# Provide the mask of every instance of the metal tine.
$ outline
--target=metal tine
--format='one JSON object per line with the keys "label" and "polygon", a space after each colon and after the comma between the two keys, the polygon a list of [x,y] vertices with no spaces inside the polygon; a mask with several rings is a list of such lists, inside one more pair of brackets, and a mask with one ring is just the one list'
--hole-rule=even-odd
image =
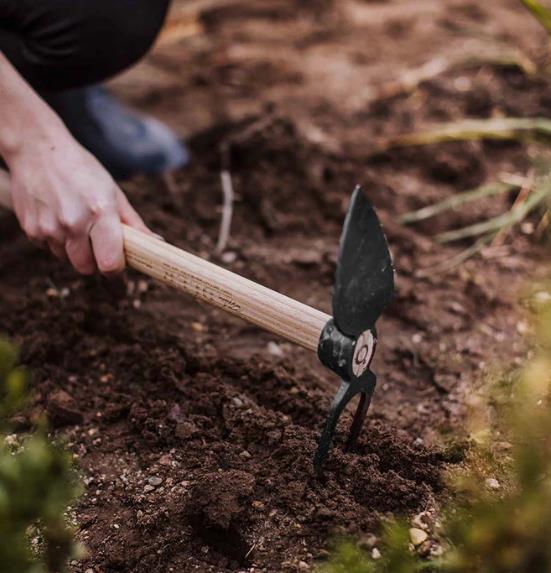
{"label": "metal tine", "polygon": [[314,459],[314,466],[319,472],[330,450],[331,445],[339,419],[343,411],[352,398],[360,391],[357,385],[342,381],[339,389],[331,405],[330,409],[323,431],[319,440],[319,444]]}
{"label": "metal tine", "polygon": [[369,388],[361,390],[361,396],[350,428],[348,440],[347,441],[344,450],[346,452],[350,451],[355,448],[363,427],[370,405],[376,382],[376,377],[373,373],[370,381]]}

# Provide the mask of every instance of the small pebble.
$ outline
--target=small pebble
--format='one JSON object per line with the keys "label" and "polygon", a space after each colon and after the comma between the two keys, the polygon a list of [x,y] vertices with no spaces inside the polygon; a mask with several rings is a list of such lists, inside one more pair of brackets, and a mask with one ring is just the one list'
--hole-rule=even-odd
{"label": "small pebble", "polygon": [[534,293],[533,298],[536,303],[541,305],[545,304],[549,304],[551,301],[551,293],[550,293],[546,291],[539,291],[539,292]]}
{"label": "small pebble", "polygon": [[378,539],[377,538],[374,534],[370,533],[360,539],[358,543],[358,546],[363,549],[373,549],[377,543]]}
{"label": "small pebble", "polygon": [[426,530],[427,528],[427,524],[425,521],[426,516],[427,516],[426,512],[421,512],[414,517],[411,522],[413,526],[419,529]]}
{"label": "small pebble", "polygon": [[272,341],[270,341],[267,346],[268,352],[273,356],[280,358],[284,356],[284,353],[280,346],[276,343]]}
{"label": "small pebble", "polygon": [[521,226],[521,232],[527,235],[530,235],[534,233],[534,224],[531,222],[523,222]]}
{"label": "small pebble", "polygon": [[250,459],[252,457],[250,453],[248,451],[244,450],[238,455],[242,458],[246,459]]}
{"label": "small pebble", "polygon": [[485,482],[486,486],[490,489],[495,490],[499,490],[501,486],[498,480],[494,478],[487,478]]}
{"label": "small pebble", "polygon": [[155,476],[153,476],[148,479],[148,483],[153,486],[158,486],[162,484],[163,480],[161,477]]}
{"label": "small pebble", "polygon": [[239,408],[243,407],[244,403],[239,397],[234,397],[232,400],[235,406],[239,407]]}
{"label": "small pebble", "polygon": [[372,559],[377,560],[381,559],[382,556],[378,548],[374,547],[372,550],[371,555]]}
{"label": "small pebble", "polygon": [[227,251],[222,254],[221,259],[223,263],[229,264],[233,263],[237,259],[237,255],[235,252],[231,251]]}
{"label": "small pebble", "polygon": [[428,538],[428,534],[424,530],[417,528],[410,528],[409,531],[410,539],[412,543],[416,547],[420,545]]}
{"label": "small pebble", "polygon": [[149,493],[155,490],[155,487],[149,484],[144,487],[144,491],[145,493]]}
{"label": "small pebble", "polygon": [[520,320],[516,325],[517,332],[522,335],[527,334],[530,330],[530,326],[528,322],[523,320]]}
{"label": "small pebble", "polygon": [[10,434],[5,436],[4,440],[6,445],[12,447],[18,445],[18,438],[16,434]]}
{"label": "small pebble", "polygon": [[298,569],[301,571],[306,571],[310,570],[310,566],[305,562],[303,561],[299,561],[298,564]]}

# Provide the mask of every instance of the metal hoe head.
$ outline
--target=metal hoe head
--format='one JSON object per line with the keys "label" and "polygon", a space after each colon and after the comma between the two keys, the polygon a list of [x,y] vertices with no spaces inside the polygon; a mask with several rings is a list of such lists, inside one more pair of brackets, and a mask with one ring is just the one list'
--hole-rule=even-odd
{"label": "metal hoe head", "polygon": [[354,191],[342,233],[332,302],[333,317],[324,328],[319,341],[318,354],[322,363],[341,377],[342,383],[334,399],[319,442],[319,446],[314,459],[314,465],[319,470],[329,452],[339,418],[349,402],[359,394],[359,401],[345,449],[353,448],[361,431],[376,383],[376,376],[370,369],[377,342],[375,323],[394,296],[394,272],[391,256],[384,233],[376,213],[360,187]]}

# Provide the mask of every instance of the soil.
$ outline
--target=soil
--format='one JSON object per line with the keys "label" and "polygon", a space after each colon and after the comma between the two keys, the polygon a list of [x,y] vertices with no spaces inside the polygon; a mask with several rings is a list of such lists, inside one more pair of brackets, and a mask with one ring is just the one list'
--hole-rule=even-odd
{"label": "soil", "polygon": [[[464,0],[299,2],[290,0],[267,0],[261,3],[235,2],[201,13],[202,34],[158,47],[139,66],[112,84],[124,99],[172,124],[190,141],[195,163],[168,181],[137,179],[124,185],[130,198],[152,228],[169,241],[329,313],[339,233],[351,191],[361,181],[385,225],[397,269],[397,300],[379,323],[380,344],[374,367],[380,381],[357,450],[344,454],[341,448],[352,413],[346,414],[324,476],[316,476],[311,464],[319,431],[338,382],[311,354],[130,271],[123,281],[81,277],[24,239],[12,215],[0,214],[0,329],[22,346],[22,359],[34,373],[34,405],[26,423],[46,409],[56,436],[68,443],[86,488],[75,512],[79,537],[88,548],[88,557],[71,565],[72,570],[101,573],[232,572],[291,572],[311,569],[339,535],[368,536],[389,516],[411,516],[429,507],[437,507],[447,495],[443,471],[454,462],[446,444],[463,436],[466,398],[479,382],[482,369],[521,360],[523,323],[516,302],[528,277],[539,272],[546,251],[526,226],[505,237],[505,243],[446,272],[422,272],[462,251],[469,243],[443,246],[431,239],[432,234],[510,209],[514,197],[505,195],[409,228],[398,223],[401,214],[493,179],[501,172],[526,174],[532,150],[517,144],[452,144],[373,154],[378,138],[417,129],[436,121],[505,115],[546,116],[551,110],[549,78],[492,62],[451,69],[405,93],[380,98],[377,91],[435,57],[450,58],[499,46],[518,47],[534,57],[545,46],[546,36],[514,0],[497,0],[489,6]],[[231,171],[237,197],[230,241],[224,257],[215,254],[222,202],[219,174],[222,165]]]}

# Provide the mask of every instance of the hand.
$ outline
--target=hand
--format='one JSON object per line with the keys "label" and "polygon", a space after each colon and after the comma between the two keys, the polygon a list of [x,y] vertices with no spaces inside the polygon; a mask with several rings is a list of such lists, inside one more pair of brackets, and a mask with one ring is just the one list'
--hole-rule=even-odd
{"label": "hand", "polygon": [[11,178],[11,194],[15,212],[24,231],[31,240],[49,248],[59,258],[68,259],[79,273],[87,275],[98,270],[107,275],[121,272],[125,267],[122,222],[142,231],[150,233],[141,218],[131,206],[124,194],[108,173],[92,155],[83,148],[64,129],[37,140],[27,142],[15,156],[10,157],[8,162]]}

